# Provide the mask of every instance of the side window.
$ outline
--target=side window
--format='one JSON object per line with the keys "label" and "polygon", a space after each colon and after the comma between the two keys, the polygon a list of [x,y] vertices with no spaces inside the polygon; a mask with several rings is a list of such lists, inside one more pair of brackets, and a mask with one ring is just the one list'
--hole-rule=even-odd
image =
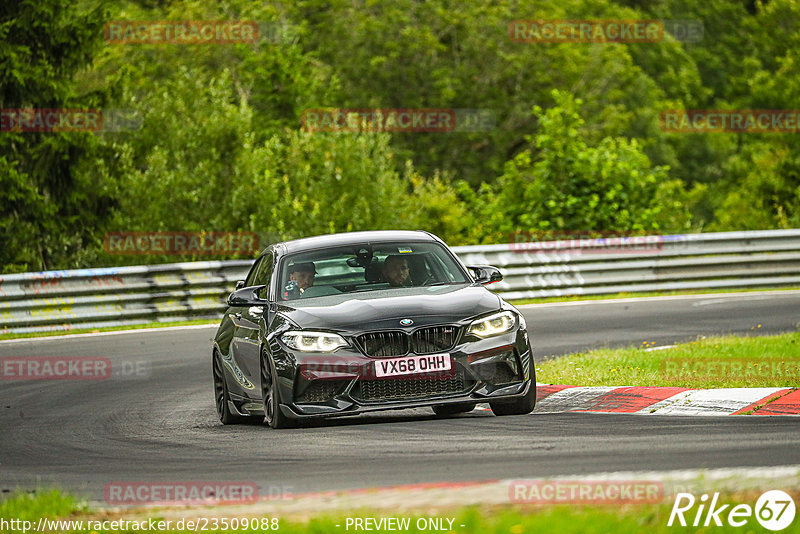
{"label": "side window", "polygon": [[273,256],[271,252],[263,256],[258,270],[255,276],[254,283],[255,286],[262,285],[269,285],[273,269]]}
{"label": "side window", "polygon": [[245,287],[250,287],[256,285],[255,280],[258,271],[264,261],[264,257],[257,259],[251,268],[250,272],[249,272],[245,281]]}

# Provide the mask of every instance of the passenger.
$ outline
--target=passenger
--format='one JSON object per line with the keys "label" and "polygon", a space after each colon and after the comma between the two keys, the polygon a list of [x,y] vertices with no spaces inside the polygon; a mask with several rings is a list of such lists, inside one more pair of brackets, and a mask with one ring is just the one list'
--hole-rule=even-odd
{"label": "passenger", "polygon": [[289,266],[289,281],[297,281],[297,286],[301,294],[307,289],[313,286],[316,273],[315,264],[312,262],[301,262]]}
{"label": "passenger", "polygon": [[407,259],[398,255],[389,255],[384,261],[381,273],[382,279],[390,284],[391,287],[402,287],[411,285],[411,280],[409,267]]}

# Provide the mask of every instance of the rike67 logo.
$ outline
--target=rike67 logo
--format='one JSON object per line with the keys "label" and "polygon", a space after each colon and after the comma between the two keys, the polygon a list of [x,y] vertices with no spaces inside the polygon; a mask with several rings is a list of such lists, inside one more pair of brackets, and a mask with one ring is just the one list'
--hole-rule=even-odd
{"label": "rike67 logo", "polygon": [[790,495],[780,490],[770,490],[760,496],[753,507],[747,504],[719,504],[719,493],[714,493],[710,501],[708,494],[702,494],[698,500],[691,493],[678,493],[668,520],[667,527],[672,525],[703,527],[728,525],[734,527],[743,527],[754,517],[763,528],[773,531],[781,531],[791,525],[795,517],[796,511],[795,503]]}

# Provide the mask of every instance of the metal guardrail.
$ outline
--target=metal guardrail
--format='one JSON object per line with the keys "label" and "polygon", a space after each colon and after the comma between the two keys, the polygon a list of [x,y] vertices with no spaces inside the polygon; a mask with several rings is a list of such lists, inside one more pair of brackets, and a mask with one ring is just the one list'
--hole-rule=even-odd
{"label": "metal guardrail", "polygon": [[487,263],[502,269],[505,279],[491,287],[506,299],[521,299],[573,295],[596,295],[609,293],[776,286],[800,285],[800,229],[785,230],[753,231],[623,238],[615,243],[613,239],[575,240],[464,247],[456,248],[458,255],[466,264]]}
{"label": "metal guardrail", "polygon": [[218,318],[224,310],[226,297],[233,289],[237,280],[243,279],[252,264],[251,260],[193,262],[145,266],[37,272],[0,276],[0,333],[17,333],[68,330],[209,318]]}
{"label": "metal guardrail", "polygon": [[[459,247],[453,249],[466,264],[489,264],[499,267],[506,279],[489,287],[507,299],[709,288],[731,288],[800,285],[800,229],[641,237],[570,240]],[[24,273],[0,276],[0,333],[17,333],[79,329],[196,319],[218,319],[225,308],[225,299],[237,281],[244,278],[252,262],[248,260],[179,263],[159,265]]]}

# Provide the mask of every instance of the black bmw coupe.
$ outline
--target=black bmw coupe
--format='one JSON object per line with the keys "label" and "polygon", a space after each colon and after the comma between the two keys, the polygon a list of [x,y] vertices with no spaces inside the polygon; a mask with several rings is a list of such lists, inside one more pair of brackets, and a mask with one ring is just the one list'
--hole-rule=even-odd
{"label": "black bmw coupe", "polygon": [[273,428],[286,427],[304,419],[351,415],[377,410],[431,407],[437,415],[452,415],[472,410],[477,403],[488,402],[495,415],[524,415],[534,410],[536,391],[533,354],[524,318],[515,308],[483,286],[502,280],[501,271],[489,266],[467,266],[435,235],[417,231],[371,231],[319,236],[269,245],[254,263],[246,278],[228,298],[228,308],[215,337],[212,356],[216,407],[221,423],[230,424],[264,419]]}

